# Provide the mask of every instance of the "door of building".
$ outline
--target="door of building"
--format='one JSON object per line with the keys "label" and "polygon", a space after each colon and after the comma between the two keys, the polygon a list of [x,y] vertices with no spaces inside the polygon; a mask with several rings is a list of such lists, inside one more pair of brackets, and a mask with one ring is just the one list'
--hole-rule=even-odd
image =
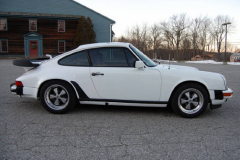
{"label": "door of building", "polygon": [[38,41],[29,41],[29,45],[30,49],[29,47],[30,54],[30,58],[38,58]]}

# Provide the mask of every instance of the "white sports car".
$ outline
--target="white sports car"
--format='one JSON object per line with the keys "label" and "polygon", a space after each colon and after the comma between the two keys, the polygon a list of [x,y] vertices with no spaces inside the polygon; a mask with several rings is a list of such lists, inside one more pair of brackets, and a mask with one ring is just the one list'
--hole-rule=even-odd
{"label": "white sports car", "polygon": [[93,44],[82,45],[75,49],[50,59],[32,59],[14,60],[13,64],[19,66],[25,67],[26,73],[16,79],[16,82],[10,86],[11,92],[24,97],[29,97],[39,99],[46,110],[52,113],[64,113],[73,108],[78,101],[82,104],[135,106],[160,107],[171,106],[176,113],[183,117],[196,117],[203,113],[209,104],[211,109],[220,107],[227,99],[232,97],[233,91],[226,87],[226,80],[223,75],[216,73],[201,71],[195,68],[175,65],[156,65],[153,61],[132,45],[128,43],[97,43]]}

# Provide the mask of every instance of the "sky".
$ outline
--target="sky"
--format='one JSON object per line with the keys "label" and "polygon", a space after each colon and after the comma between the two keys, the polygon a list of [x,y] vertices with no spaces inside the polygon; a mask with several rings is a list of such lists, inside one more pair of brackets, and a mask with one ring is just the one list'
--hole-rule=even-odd
{"label": "sky", "polygon": [[128,28],[130,28],[137,24],[141,25],[144,23],[151,25],[155,23],[159,23],[162,21],[168,20],[172,15],[178,14],[185,13],[191,18],[196,18],[200,16],[207,16],[212,19],[218,15],[227,15],[234,19],[236,27],[233,33],[228,34],[228,42],[232,44],[237,44],[240,49],[240,0],[184,0],[121,0],[74,0],[115,21],[116,22],[113,26],[113,31],[115,32],[115,36],[118,37],[125,34]]}

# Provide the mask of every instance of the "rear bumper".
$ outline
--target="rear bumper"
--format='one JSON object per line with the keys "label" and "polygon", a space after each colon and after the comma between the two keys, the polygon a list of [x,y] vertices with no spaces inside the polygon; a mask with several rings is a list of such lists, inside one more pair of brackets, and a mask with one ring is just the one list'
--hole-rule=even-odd
{"label": "rear bumper", "polygon": [[14,94],[18,95],[22,97],[26,97],[33,98],[37,99],[37,96],[38,88],[24,87],[16,86],[15,83],[12,83],[10,86],[10,91]]}
{"label": "rear bumper", "polygon": [[215,99],[213,99],[211,100],[210,109],[214,109],[219,108],[223,105],[222,104],[228,100],[228,98],[232,98],[233,94],[233,91],[229,88],[226,89],[228,90],[220,91],[215,91]]}
{"label": "rear bumper", "polygon": [[13,84],[10,84],[10,89],[13,94],[22,95],[23,95],[23,87],[17,86],[16,87],[15,83],[11,83]]}

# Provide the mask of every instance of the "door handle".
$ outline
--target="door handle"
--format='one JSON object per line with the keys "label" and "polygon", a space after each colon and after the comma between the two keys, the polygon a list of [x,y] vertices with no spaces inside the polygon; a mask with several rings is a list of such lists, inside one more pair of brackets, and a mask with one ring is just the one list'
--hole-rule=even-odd
{"label": "door handle", "polygon": [[105,74],[98,72],[94,72],[93,71],[92,76],[96,76],[101,75],[103,76]]}

